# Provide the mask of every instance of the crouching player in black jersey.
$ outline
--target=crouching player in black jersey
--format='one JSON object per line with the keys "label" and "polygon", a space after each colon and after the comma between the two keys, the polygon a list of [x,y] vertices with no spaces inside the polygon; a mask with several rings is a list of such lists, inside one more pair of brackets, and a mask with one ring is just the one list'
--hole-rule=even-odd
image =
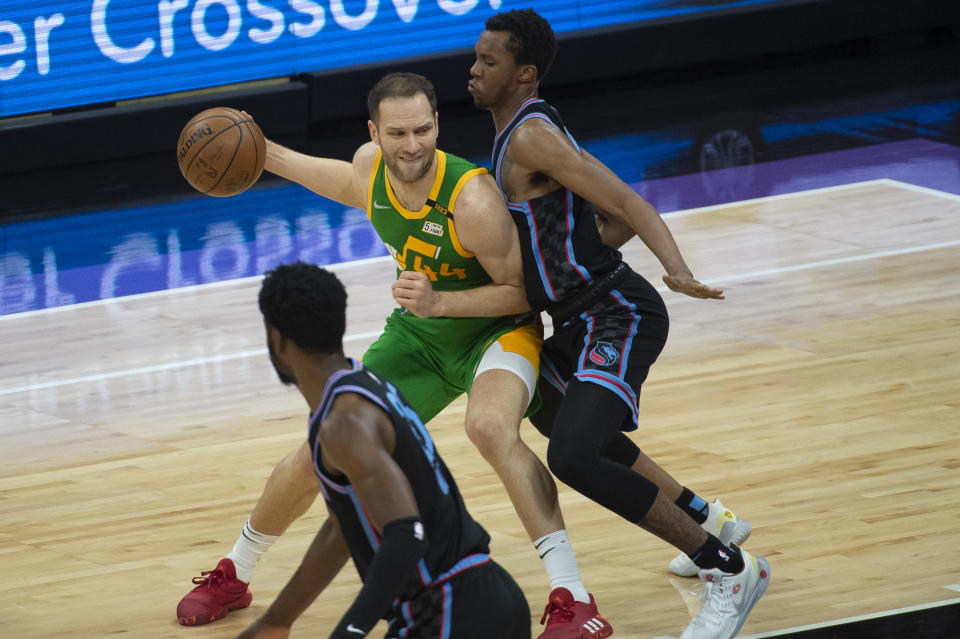
{"label": "crouching player in black jersey", "polygon": [[387,638],[424,639],[428,637],[527,639],[530,635],[530,611],[520,588],[504,569],[489,558],[489,534],[468,514],[459,491],[424,426],[393,385],[342,354],[346,292],[334,275],[314,265],[300,263],[279,266],[265,275],[258,302],[264,318],[271,361],[282,383],[296,385],[310,407],[309,441],[314,467],[329,513],[296,572],[267,611],[239,636],[243,638],[286,638],[293,622],[317,598],[351,556],[363,582],[357,597],[330,634],[331,639],[364,638],[382,617],[389,622]]}

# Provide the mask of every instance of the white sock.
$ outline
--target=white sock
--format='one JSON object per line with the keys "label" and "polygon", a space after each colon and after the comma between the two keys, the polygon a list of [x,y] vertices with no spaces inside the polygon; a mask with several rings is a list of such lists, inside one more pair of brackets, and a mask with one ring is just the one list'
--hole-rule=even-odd
{"label": "white sock", "polygon": [[238,579],[247,583],[251,581],[254,569],[260,558],[274,543],[280,537],[259,533],[252,528],[248,519],[231,553],[226,556],[232,560],[235,566]]}
{"label": "white sock", "polygon": [[568,588],[575,600],[585,603],[589,603],[589,596],[582,582],[575,557],[565,529],[562,529],[542,537],[533,543],[545,567],[551,583],[551,590],[561,587]]}

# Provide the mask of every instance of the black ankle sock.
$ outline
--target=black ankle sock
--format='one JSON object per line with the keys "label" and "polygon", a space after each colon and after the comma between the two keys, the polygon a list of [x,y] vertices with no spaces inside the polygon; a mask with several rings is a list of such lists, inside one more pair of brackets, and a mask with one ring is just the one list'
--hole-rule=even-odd
{"label": "black ankle sock", "polygon": [[687,488],[683,488],[683,492],[674,503],[699,524],[703,524],[706,520],[708,515],[708,506],[706,502]]}
{"label": "black ankle sock", "polygon": [[708,539],[704,545],[698,552],[691,556],[692,561],[701,569],[707,569],[718,568],[724,572],[736,574],[741,572],[744,567],[744,561],[740,550],[735,546],[727,546],[721,543],[719,539],[712,535],[708,535]]}

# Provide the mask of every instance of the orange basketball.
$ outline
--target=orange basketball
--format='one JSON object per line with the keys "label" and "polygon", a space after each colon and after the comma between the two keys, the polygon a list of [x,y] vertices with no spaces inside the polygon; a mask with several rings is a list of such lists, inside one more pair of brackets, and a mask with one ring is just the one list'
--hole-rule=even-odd
{"label": "orange basketball", "polygon": [[190,184],[201,193],[218,197],[232,196],[244,191],[258,180],[264,167],[266,152],[265,139],[259,127],[252,119],[235,109],[224,107],[215,107],[199,113],[190,120],[180,133],[177,149],[177,157],[181,173]]}

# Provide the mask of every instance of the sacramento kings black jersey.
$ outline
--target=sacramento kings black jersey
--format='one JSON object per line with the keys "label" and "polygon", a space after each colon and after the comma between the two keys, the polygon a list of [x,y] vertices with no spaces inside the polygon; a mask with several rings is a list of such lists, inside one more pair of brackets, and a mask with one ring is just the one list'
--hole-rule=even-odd
{"label": "sacramento kings black jersey", "polygon": [[329,378],[320,405],[311,419],[309,438],[315,471],[318,477],[322,493],[330,509],[337,517],[357,570],[363,580],[380,544],[380,535],[369,519],[346,477],[328,474],[322,467],[317,434],[337,395],[344,393],[356,393],[379,406],[388,414],[395,431],[395,448],[392,456],[406,476],[412,488],[429,544],[428,552],[418,564],[417,571],[400,593],[400,600],[408,600],[426,588],[436,584],[465,569],[489,560],[489,535],[468,513],[453,478],[435,449],[433,441],[419,418],[392,384],[351,360],[352,368],[339,371]]}
{"label": "sacramento kings black jersey", "polygon": [[[506,201],[519,232],[522,253],[526,296],[533,310],[550,310],[560,302],[569,298],[618,266],[622,260],[620,252],[602,243],[596,226],[594,205],[562,186],[557,190],[534,199],[521,202]],[[512,134],[516,127],[533,117],[546,120],[563,131],[578,150],[582,152],[579,146],[564,125],[557,110],[540,98],[532,98],[522,104],[510,122],[496,137],[493,150],[492,165],[497,183],[505,194],[501,180],[501,165]]]}

